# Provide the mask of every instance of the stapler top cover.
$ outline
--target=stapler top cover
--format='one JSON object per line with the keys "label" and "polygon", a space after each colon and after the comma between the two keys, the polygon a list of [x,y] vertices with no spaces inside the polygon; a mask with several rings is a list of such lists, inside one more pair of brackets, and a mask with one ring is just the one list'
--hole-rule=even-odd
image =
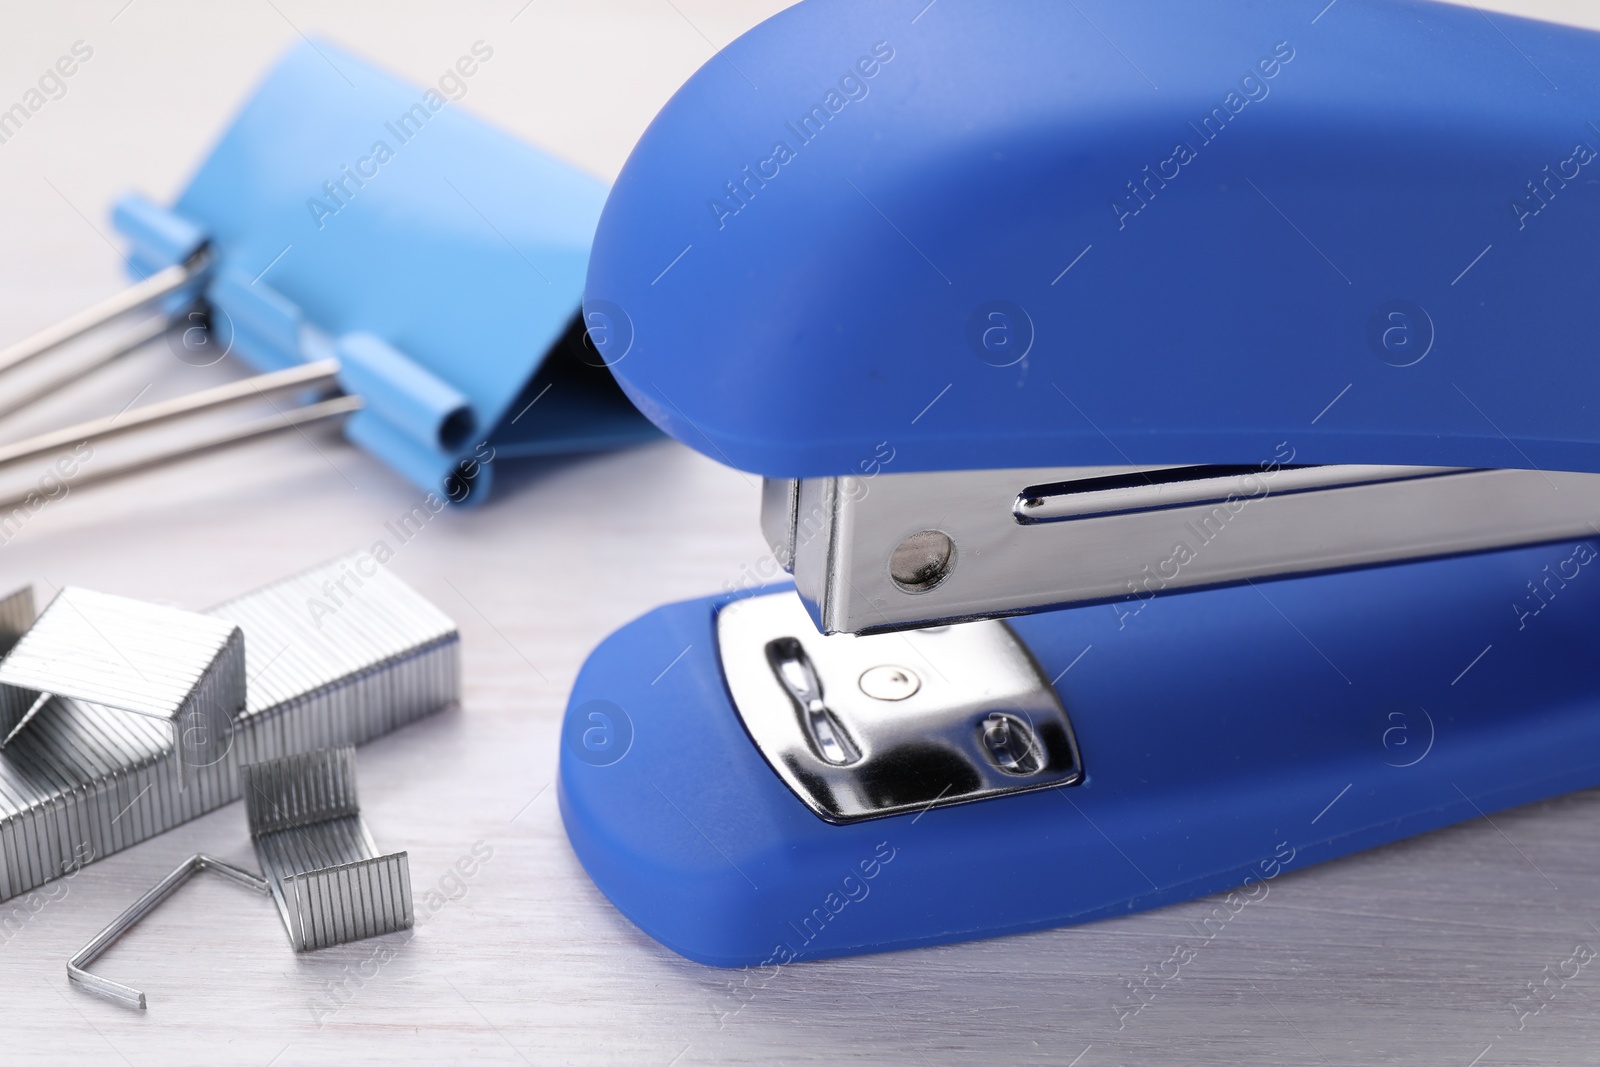
{"label": "stapler top cover", "polygon": [[600,220],[585,290],[586,318],[629,396],[663,429],[721,462],[777,478],[852,474],[887,440],[900,470],[1263,461],[1290,438],[1299,461],[1600,470],[1600,372],[1591,313],[1600,281],[1600,34],[1424,0],[1173,0],[1049,2],[805,0],[745,34],[691,78],[651,124],[624,168]]}

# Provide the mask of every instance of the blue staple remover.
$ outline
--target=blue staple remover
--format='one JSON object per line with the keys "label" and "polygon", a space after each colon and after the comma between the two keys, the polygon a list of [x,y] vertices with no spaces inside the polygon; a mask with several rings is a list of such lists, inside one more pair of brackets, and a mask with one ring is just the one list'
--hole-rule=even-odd
{"label": "blue staple remover", "polygon": [[623,627],[593,652],[573,688],[561,744],[560,805],[576,856],[622,913],[669,948],[706,964],[751,966],[943,943],[1100,919],[1238,887],[1493,811],[1600,783],[1600,379],[1591,318],[1600,276],[1600,34],[1419,0],[1270,3],[806,0],[749,32],[693,76],[647,129],[605,204],[584,301],[625,392],[663,430],[718,461],[765,477],[761,522],[772,551],[710,598],[665,606]]}
{"label": "blue staple remover", "polygon": [[[93,423],[0,448],[0,464],[35,456],[70,438],[124,432],[273,393],[332,387],[343,393],[179,449],[178,455],[220,447],[320,418],[344,417],[346,435],[421,487],[460,503],[487,495],[492,459],[610,447],[655,434],[617,389],[580,323],[579,302],[594,228],[607,192],[604,184],[470,116],[455,103],[494,57],[493,47],[478,41],[431,87],[408,85],[326,42],[305,41],[273,66],[170,209],[133,193],[116,202],[112,221],[131,243],[128,264],[138,284],[68,321],[0,351],[0,372],[22,366],[112,319],[155,306],[175,319],[186,347],[215,359],[229,352],[261,372],[256,378],[130,413],[114,426]],[[5,411],[37,397],[37,392],[7,397]],[[77,369],[67,367],[47,384],[72,381]],[[552,395],[528,419],[520,416],[552,389]]]}

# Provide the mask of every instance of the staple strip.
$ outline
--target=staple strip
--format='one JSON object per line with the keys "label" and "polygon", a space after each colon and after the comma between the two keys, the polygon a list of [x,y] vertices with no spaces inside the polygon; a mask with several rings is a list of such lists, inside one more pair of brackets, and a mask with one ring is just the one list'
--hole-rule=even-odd
{"label": "staple strip", "polygon": [[300,874],[286,874],[282,880],[284,894],[289,903],[287,923],[293,947],[298,951],[309,951],[412,927],[413,919],[408,854],[402,851]]}
{"label": "staple strip", "polygon": [[175,721],[194,708],[200,687],[214,670],[235,671],[236,694],[230,694],[225,717],[232,718],[244,705],[243,667],[233,668],[231,662],[242,656],[242,641],[233,625],[219,618],[69,586],[56,597],[0,663],[0,685],[67,696],[106,704],[134,713]]}
{"label": "staple strip", "polygon": [[[242,796],[241,765],[316,749],[364,742],[459,701],[459,635],[447,616],[381,567],[368,576],[358,569],[372,558],[352,554],[219,605],[207,613],[243,632],[246,708],[211,743],[222,752],[214,761],[183,760],[169,723],[81,699],[56,696],[0,754],[0,901],[17,896],[86,863],[138,843]],[[332,601],[325,587],[342,579],[349,594]],[[375,849],[339,862],[376,855]]]}
{"label": "staple strip", "polygon": [[6,861],[0,865],[0,896],[11,897],[218,806],[236,791],[234,765],[225,759],[209,767],[184,769],[174,752],[170,730],[163,723],[87,702],[56,698],[0,755],[0,843]]}
{"label": "staple strip", "polygon": [[299,754],[245,767],[248,820],[258,859],[295,950],[307,951],[400,929],[413,924],[407,854],[380,855],[360,814],[356,796],[353,747]]}
{"label": "staple strip", "polygon": [[[214,613],[239,625],[247,634],[247,706],[243,722],[241,762],[262,762],[293,753],[365,743],[459,699],[459,634],[449,618],[366,556],[350,556],[290,578],[213,609]],[[363,564],[371,565],[372,574],[363,575]]]}
{"label": "staple strip", "polygon": [[354,774],[354,749],[347,747],[293,755],[268,762],[245,765],[247,817],[253,834],[291,829],[359,813]]}

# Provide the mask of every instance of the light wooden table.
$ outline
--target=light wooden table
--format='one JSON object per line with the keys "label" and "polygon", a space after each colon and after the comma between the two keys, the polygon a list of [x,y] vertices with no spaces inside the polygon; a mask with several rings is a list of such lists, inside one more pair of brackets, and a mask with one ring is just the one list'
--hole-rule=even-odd
{"label": "light wooden table", "polygon": [[[1078,929],[786,968],[737,1013],[728,974],[680,960],[625,922],[589,883],[566,844],[551,786],[564,697],[586,653],[612,629],[663,601],[715,592],[761,555],[754,481],[665,440],[636,450],[502,469],[498,497],[482,509],[444,513],[399,550],[393,569],[454,616],[463,630],[465,704],[360,750],[363,810],[380,845],[409,850],[417,897],[438,888],[454,897],[406,936],[295,956],[271,907],[220,881],[197,880],[109,954],[98,968],[149,993],[150,1012],[139,1016],[69,988],[62,964],[89,936],[184,857],[199,850],[254,866],[240,804],[87,868],[0,939],[0,1062],[321,1064],[401,1061],[518,1063],[892,1062],[912,1064],[1327,1063],[1532,1064],[1600,1062],[1600,969],[1586,968],[1520,1029],[1511,1002],[1582,943],[1600,946],[1600,794],[1577,795],[1283,877],[1209,942],[1175,982],[1119,1027],[1129,984],[1195,937],[1206,900]],[[312,4],[303,0],[218,4],[112,0],[71,6],[0,3],[0,96],[6,104],[77,39],[92,44],[93,58],[0,154],[0,340],[19,336],[116,287],[119,263],[103,213],[112,196],[130,186],[169,199],[265,65],[302,33],[322,33],[417,81],[428,80],[480,37],[497,49],[462,106],[607,177],[668,94],[719,46],[780,5],[779,0],[636,0],[628,3]],[[74,584],[199,608],[374,539],[420,495],[362,453],[324,436],[319,449],[282,439],[111,488],[78,490],[42,510],[0,550],[3,583]],[[158,344],[40,419],[114,409],[152,381],[152,397],[219,380],[224,368],[188,369]],[[1581,0],[1502,0],[1489,6],[1600,24],[1600,12]],[[467,880],[449,872],[476,847],[493,853]]]}

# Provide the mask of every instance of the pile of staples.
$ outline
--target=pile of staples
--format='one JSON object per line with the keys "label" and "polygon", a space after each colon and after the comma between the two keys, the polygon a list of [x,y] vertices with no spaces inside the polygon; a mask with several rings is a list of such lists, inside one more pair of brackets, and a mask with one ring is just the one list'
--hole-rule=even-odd
{"label": "pile of staples", "polygon": [[246,764],[365,742],[459,700],[459,635],[450,618],[379,566],[330,612],[325,607],[325,584],[350,579],[354,556],[319,566],[198,614],[70,587],[63,590],[36,619],[31,589],[0,600],[0,648],[10,646],[0,664],[0,759],[0,901],[26,892],[86,861],[116,852],[239,798]]}
{"label": "pile of staples", "polygon": [[243,764],[247,821],[264,878],[203,853],[193,855],[129,907],[67,962],[68,981],[84,991],[140,1011],[148,1007],[146,995],[137,989],[89,971],[88,967],[194,874],[208,870],[275,899],[294,950],[308,951],[411,928],[414,916],[407,852],[380,853],[362,817],[357,796],[353,746],[344,746]]}

